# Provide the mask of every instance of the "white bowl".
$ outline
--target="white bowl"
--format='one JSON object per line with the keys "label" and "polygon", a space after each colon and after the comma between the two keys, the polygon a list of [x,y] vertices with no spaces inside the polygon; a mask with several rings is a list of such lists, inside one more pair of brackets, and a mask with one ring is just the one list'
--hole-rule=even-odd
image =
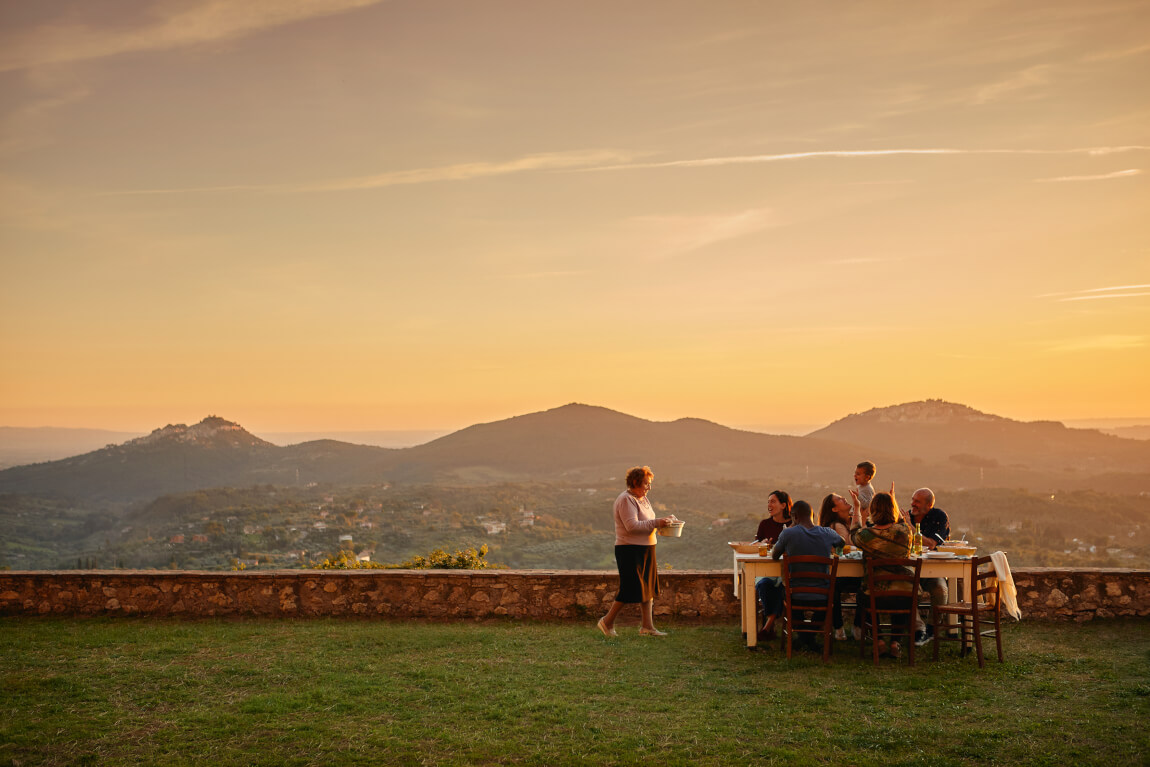
{"label": "white bowl", "polygon": [[728,544],[736,553],[745,554],[754,554],[758,552],[760,545],[756,543],[744,542],[728,542]]}
{"label": "white bowl", "polygon": [[681,537],[683,527],[685,523],[681,521],[677,521],[666,527],[657,528],[658,535],[666,537]]}

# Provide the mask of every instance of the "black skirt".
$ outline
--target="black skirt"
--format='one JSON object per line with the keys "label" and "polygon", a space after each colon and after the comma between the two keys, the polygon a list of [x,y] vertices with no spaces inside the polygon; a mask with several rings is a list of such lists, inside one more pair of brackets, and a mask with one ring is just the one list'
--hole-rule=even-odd
{"label": "black skirt", "polygon": [[659,592],[657,576],[655,545],[615,545],[615,554],[620,580],[620,588],[615,600],[622,603],[638,603],[652,600]]}

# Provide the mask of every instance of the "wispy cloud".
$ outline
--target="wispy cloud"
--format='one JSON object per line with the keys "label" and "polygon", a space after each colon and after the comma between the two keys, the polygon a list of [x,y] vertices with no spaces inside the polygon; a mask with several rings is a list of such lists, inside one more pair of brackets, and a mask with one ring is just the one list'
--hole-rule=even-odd
{"label": "wispy cloud", "polygon": [[458,181],[536,171],[565,170],[597,165],[607,162],[618,162],[632,155],[608,150],[593,150],[534,154],[502,162],[476,162],[389,172],[378,174],[300,183],[132,190],[107,193],[111,195],[152,195],[225,192],[293,193],[356,191],[396,186],[449,181]]}
{"label": "wispy cloud", "polygon": [[1150,43],[1128,48],[1101,52],[1084,57],[1083,61],[1104,61],[1115,60],[1143,54],[1150,52]]}
{"label": "wispy cloud", "polygon": [[1016,73],[1000,81],[984,86],[977,91],[971,103],[976,104],[983,104],[997,100],[1008,94],[1031,89],[1045,85],[1049,79],[1050,65],[1036,65]]}
{"label": "wispy cloud", "polygon": [[770,208],[758,208],[727,214],[704,216],[643,216],[630,219],[629,225],[642,241],[634,246],[652,258],[662,258],[689,253],[725,241],[745,236],[777,225],[777,219]]}
{"label": "wispy cloud", "polygon": [[1111,334],[1085,337],[1063,341],[1051,344],[1047,347],[1050,352],[1060,353],[1090,351],[1127,351],[1146,347],[1149,339],[1145,336],[1135,335]]}
{"label": "wispy cloud", "polygon": [[102,58],[131,52],[165,50],[238,38],[264,29],[348,11],[377,4],[383,0],[245,0],[239,3],[228,0],[197,0],[180,11],[164,13],[171,3],[152,2],[152,23],[129,29],[104,29],[75,24],[53,24],[22,32],[19,38],[5,40],[0,48],[0,71],[22,70],[47,65]]}
{"label": "wispy cloud", "polygon": [[970,149],[948,148],[907,148],[868,150],[826,150],[773,154],[726,156],[670,161],[605,165],[582,169],[590,171],[608,171],[659,168],[690,167],[710,167],[730,165],[770,163],[821,158],[846,158],[933,155],[1081,155],[1099,156],[1120,153],[1150,150],[1150,146],[1138,145],[1061,149]]}
{"label": "wispy cloud", "polygon": [[581,276],[590,273],[586,270],[551,270],[526,273],[517,273],[505,275],[507,278],[518,280],[542,280],[562,278]]}
{"label": "wispy cloud", "polygon": [[847,257],[849,258],[838,259],[827,262],[832,265],[865,265],[898,261],[902,260],[901,258],[881,257]]}
{"label": "wispy cloud", "polygon": [[1105,174],[1055,177],[1051,178],[1035,179],[1035,181],[1043,183],[1056,182],[1093,181],[1130,177],[1142,174],[1142,169],[1129,169]]}
{"label": "wispy cloud", "polygon": [[106,195],[153,195],[203,193],[308,193],[364,190],[403,185],[466,180],[519,173],[546,171],[595,172],[671,168],[697,168],[793,161],[821,158],[858,158],[900,156],[993,155],[1085,155],[1096,156],[1150,150],[1150,146],[1130,145],[1054,150],[1032,149],[965,149],[943,148],[863,150],[826,150],[777,154],[728,156],[655,162],[633,162],[642,153],[611,150],[590,150],[533,154],[502,162],[476,162],[298,183],[224,185],[203,187],[157,188],[107,192]]}
{"label": "wispy cloud", "polygon": [[1150,284],[1134,284],[1081,290],[1043,294],[1034,297],[1039,298],[1052,298],[1060,302],[1107,299],[1139,297],[1149,296],[1150,292],[1142,292],[1150,289]]}
{"label": "wispy cloud", "polygon": [[1150,292],[1137,292],[1133,293],[1125,293],[1105,294],[1085,296],[1070,297],[1059,299],[1061,301],[1074,301],[1093,300],[1140,297],[1150,296]]}

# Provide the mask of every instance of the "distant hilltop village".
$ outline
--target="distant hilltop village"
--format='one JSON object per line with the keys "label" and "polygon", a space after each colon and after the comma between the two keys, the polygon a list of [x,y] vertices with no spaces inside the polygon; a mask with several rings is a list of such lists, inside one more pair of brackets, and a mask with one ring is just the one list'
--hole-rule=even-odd
{"label": "distant hilltop village", "polygon": [[852,417],[866,418],[871,417],[885,423],[947,424],[963,421],[970,422],[1006,422],[1010,420],[1002,417],[984,413],[964,405],[946,402],[940,399],[928,399],[928,400],[881,408],[874,408]]}
{"label": "distant hilltop village", "polygon": [[212,444],[253,445],[263,445],[272,446],[272,444],[250,434],[238,424],[214,415],[210,415],[200,422],[190,427],[184,424],[171,424],[153,431],[149,435],[132,440],[126,444],[143,446],[165,441],[172,441],[208,445]]}

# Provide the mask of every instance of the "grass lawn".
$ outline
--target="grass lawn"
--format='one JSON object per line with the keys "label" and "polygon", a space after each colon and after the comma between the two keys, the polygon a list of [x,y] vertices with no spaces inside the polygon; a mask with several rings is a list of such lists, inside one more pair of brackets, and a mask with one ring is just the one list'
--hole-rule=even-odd
{"label": "grass lawn", "polygon": [[1007,627],[1005,665],[991,659],[984,671],[947,644],[941,662],[931,662],[929,645],[916,668],[859,661],[854,642],[839,643],[829,666],[810,653],[787,661],[775,643],[753,652],[744,648],[738,626],[668,626],[668,638],[639,637],[634,626],[608,642],[591,625],[525,623],[453,624],[320,620],[199,621],[0,618],[0,764],[134,764],[289,765],[382,764],[930,765],[1144,765],[1150,763],[1150,622],[1101,622],[1083,625],[1023,623]]}

